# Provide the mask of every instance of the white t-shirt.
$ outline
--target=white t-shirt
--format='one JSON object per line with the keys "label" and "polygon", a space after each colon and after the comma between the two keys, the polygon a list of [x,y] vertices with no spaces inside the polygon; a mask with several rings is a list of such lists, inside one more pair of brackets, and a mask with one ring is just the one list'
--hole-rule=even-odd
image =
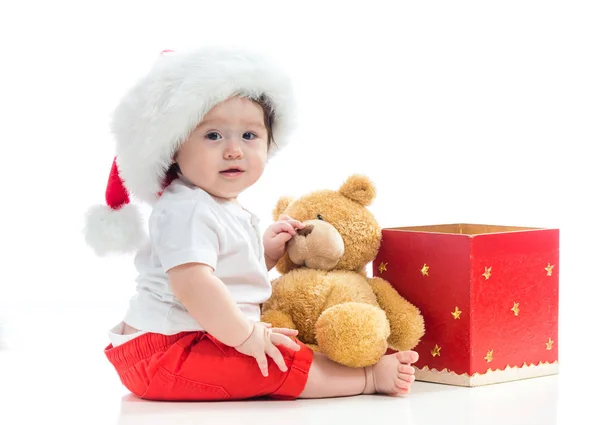
{"label": "white t-shirt", "polygon": [[[264,257],[264,252],[258,218],[237,203],[216,198],[181,177],[171,183],[154,206],[149,219],[149,243],[138,252],[135,258],[135,265],[138,271],[137,292],[130,301],[124,320],[108,332],[114,347],[147,332],[169,335],[184,331],[203,330],[173,294],[168,280],[167,271],[176,266],[187,263],[201,263],[209,265],[215,270],[214,275],[223,281],[241,310],[253,321],[260,321],[260,305],[270,297],[272,290]],[[141,331],[132,335],[122,335],[123,322]]]}

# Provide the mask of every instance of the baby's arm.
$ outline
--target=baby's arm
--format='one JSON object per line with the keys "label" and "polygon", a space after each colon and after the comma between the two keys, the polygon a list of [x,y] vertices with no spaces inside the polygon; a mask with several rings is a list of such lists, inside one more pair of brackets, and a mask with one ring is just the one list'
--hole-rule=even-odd
{"label": "baby's arm", "polygon": [[214,275],[211,267],[200,263],[188,263],[173,268],[168,271],[169,280],[174,294],[186,308],[191,316],[209,333],[217,339],[228,346],[235,347],[243,343],[253,331],[253,324],[237,306],[234,300],[222,281]]}
{"label": "baby's arm", "polygon": [[173,268],[168,271],[170,283],[174,294],[182,303],[194,319],[209,333],[223,343],[234,348],[241,353],[255,358],[260,369],[264,376],[268,376],[268,367],[267,356],[271,357],[283,372],[287,371],[287,367],[282,355],[276,345],[282,345],[297,351],[301,347],[286,335],[295,335],[296,331],[284,329],[271,329],[261,324],[251,322],[240,310],[222,281],[213,275],[213,269],[209,266],[198,263],[187,263]]}

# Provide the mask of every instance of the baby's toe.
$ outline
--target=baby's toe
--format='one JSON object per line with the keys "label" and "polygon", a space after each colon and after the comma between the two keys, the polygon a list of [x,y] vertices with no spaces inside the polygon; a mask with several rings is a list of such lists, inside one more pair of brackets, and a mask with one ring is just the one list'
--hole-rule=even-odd
{"label": "baby's toe", "polygon": [[394,394],[399,395],[406,395],[410,393],[411,388],[411,384],[407,382],[400,380],[396,380],[395,384],[394,393]]}
{"label": "baby's toe", "polygon": [[401,351],[396,354],[397,357],[400,362],[406,364],[413,363],[417,362],[418,358],[418,353],[417,353],[413,351]]}
{"label": "baby's toe", "polygon": [[415,376],[411,374],[399,374],[398,377],[401,380],[406,382],[411,383],[415,381]]}
{"label": "baby's toe", "polygon": [[399,389],[409,389],[411,385],[411,382],[408,382],[399,378],[395,380],[395,387]]}
{"label": "baby's toe", "polygon": [[404,374],[410,374],[414,375],[415,371],[414,367],[405,364],[399,363],[398,368],[398,372]]}

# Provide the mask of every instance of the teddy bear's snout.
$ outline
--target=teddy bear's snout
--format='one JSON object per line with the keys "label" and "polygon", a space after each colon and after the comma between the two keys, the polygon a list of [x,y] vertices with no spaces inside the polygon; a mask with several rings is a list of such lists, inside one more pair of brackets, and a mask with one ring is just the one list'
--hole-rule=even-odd
{"label": "teddy bear's snout", "polygon": [[314,225],[309,225],[311,224],[307,225],[302,229],[300,229],[296,232],[299,236],[303,236],[305,237],[312,233],[313,229],[314,229]]}
{"label": "teddy bear's snout", "polygon": [[296,231],[296,235],[289,241],[287,249],[290,260],[297,265],[315,269],[329,270],[334,268],[337,265],[344,254],[344,243],[341,235],[332,224],[319,220],[308,220],[304,221],[305,227]]}

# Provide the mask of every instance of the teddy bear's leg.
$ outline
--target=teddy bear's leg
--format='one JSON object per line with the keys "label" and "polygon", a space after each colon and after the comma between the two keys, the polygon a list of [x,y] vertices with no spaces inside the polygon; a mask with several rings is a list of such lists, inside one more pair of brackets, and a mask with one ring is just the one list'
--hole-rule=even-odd
{"label": "teddy bear's leg", "polygon": [[413,349],[419,342],[425,333],[424,320],[418,308],[399,295],[397,291],[386,280],[376,277],[369,279],[369,281],[378,301],[378,303],[387,315],[390,325],[391,333],[388,340],[390,348],[397,351],[401,351]]}
{"label": "teddy bear's leg", "polygon": [[[279,310],[267,310],[262,314],[261,319],[262,322],[269,323],[271,324],[273,328],[280,328],[297,329],[297,328],[291,316],[288,314]],[[298,335],[298,339],[315,352],[319,352],[320,351],[317,345],[304,342],[305,338],[302,338],[301,335]]]}
{"label": "teddy bear's leg", "polygon": [[294,323],[292,318],[289,314],[279,310],[267,310],[262,313],[261,320],[262,322],[269,323],[275,328],[279,328],[298,329]]}
{"label": "teddy bear's leg", "polygon": [[390,327],[384,311],[376,306],[359,302],[348,302],[335,305],[323,311],[316,324],[316,334],[319,350],[335,362],[351,367],[365,367],[377,363],[387,350],[387,339],[390,333]]}

